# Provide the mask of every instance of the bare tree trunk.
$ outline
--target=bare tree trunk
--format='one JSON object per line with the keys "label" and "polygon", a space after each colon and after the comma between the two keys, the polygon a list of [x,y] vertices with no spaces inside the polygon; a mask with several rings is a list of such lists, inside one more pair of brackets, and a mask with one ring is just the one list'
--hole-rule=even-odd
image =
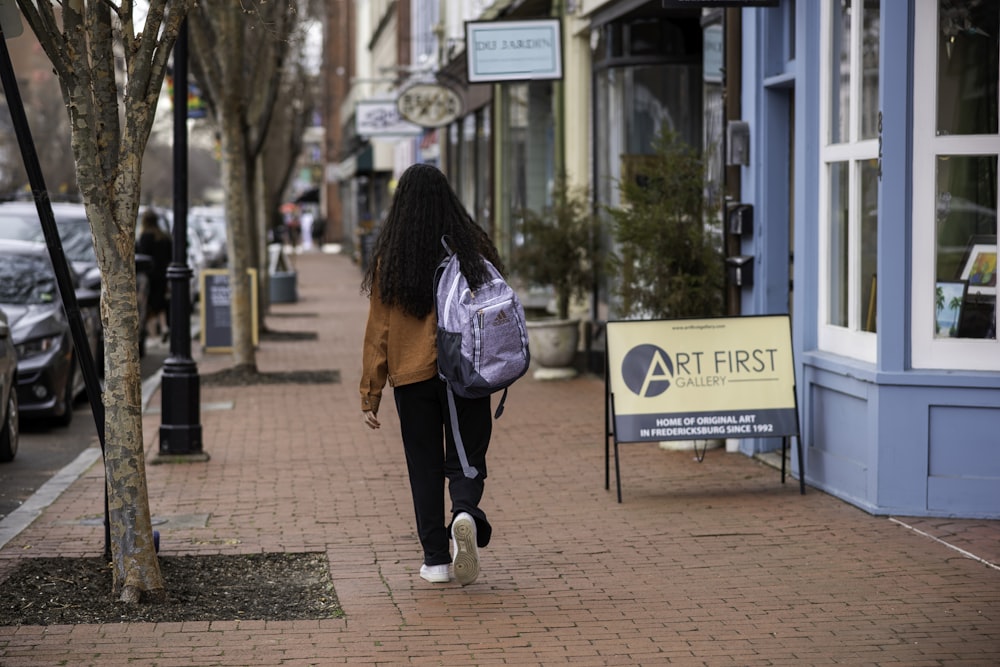
{"label": "bare tree trunk", "polygon": [[258,254],[260,258],[258,274],[259,294],[258,325],[262,332],[265,328],[265,316],[269,310],[270,300],[269,288],[270,282],[268,227],[270,206],[274,204],[268,201],[268,193],[266,185],[264,162],[264,154],[262,151],[256,158],[254,193],[255,214],[258,245]]}
{"label": "bare tree trunk", "polygon": [[104,398],[106,422],[105,463],[114,576],[114,593],[127,602],[138,602],[141,594],[152,600],[165,597],[164,585],[155,551],[144,464],[141,408],[141,378],[137,339],[140,324],[136,302],[134,246],[134,234],[118,235],[115,253],[107,254],[101,268],[104,279],[102,299],[102,316],[105,334],[105,389]]}
{"label": "bare tree trunk", "polygon": [[[151,0],[147,3],[143,29],[136,31],[133,2],[101,2],[35,3],[30,0],[16,0],[21,11],[54,66],[71,121],[71,139],[78,182],[85,203],[102,281],[101,309],[105,340],[105,465],[114,578],[113,593],[128,603],[164,598],[165,592],[153,541],[144,463],[141,415],[141,385],[138,346],[139,329],[134,252],[142,161],[166,67],[167,59],[192,0],[173,0],[167,13],[167,0]],[[125,69],[115,68],[124,53]],[[62,8],[58,18],[53,7]]]}
{"label": "bare tree trunk", "polygon": [[234,367],[256,371],[255,351],[252,338],[252,315],[251,292],[246,270],[250,267],[250,231],[247,224],[246,206],[246,159],[245,146],[239,123],[227,118],[226,102],[223,101],[221,112],[222,120],[222,178],[224,186],[227,216],[229,227],[227,242],[229,261],[232,337],[232,352]]}
{"label": "bare tree trunk", "polygon": [[[315,3],[254,1],[237,3],[227,0],[201,0],[191,22],[195,75],[202,81],[209,107],[220,126],[223,154],[223,186],[226,190],[232,304],[233,357],[235,366],[257,369],[252,341],[253,323],[245,277],[246,267],[256,267],[260,272],[260,303],[266,302],[267,275],[266,230],[271,211],[260,209],[258,172],[262,169],[259,162],[279,98],[283,77],[288,75],[286,60],[293,46],[299,50],[304,42],[303,11],[310,16],[317,16]],[[263,322],[264,308],[258,308],[259,324]],[[240,157],[244,160],[242,166],[235,163]],[[281,104],[289,103],[286,95]]]}

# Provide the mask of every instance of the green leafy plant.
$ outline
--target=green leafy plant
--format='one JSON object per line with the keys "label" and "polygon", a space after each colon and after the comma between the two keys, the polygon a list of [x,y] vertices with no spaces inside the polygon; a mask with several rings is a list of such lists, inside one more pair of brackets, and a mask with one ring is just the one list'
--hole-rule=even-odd
{"label": "green leafy plant", "polygon": [[521,242],[512,253],[512,269],[531,286],[552,286],[556,297],[556,316],[561,320],[569,319],[569,307],[573,298],[586,298],[593,288],[597,271],[603,260],[599,218],[593,212],[588,188],[580,186],[570,186],[564,174],[554,181],[551,204],[541,211],[523,210],[515,229],[521,234]]}
{"label": "green leafy plant", "polygon": [[655,141],[653,154],[638,156],[626,162],[620,186],[623,206],[606,209],[611,217],[616,250],[609,258],[610,269],[617,278],[613,283],[612,292],[623,316],[659,318],[708,317],[724,314],[724,268],[718,211],[706,204],[704,192],[704,165],[699,153],[672,133],[664,131]]}

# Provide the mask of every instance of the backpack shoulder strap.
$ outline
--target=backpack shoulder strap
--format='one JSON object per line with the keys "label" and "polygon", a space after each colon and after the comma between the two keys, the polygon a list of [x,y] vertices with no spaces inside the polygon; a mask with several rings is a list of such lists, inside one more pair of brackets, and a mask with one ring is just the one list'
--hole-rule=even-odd
{"label": "backpack shoulder strap", "polygon": [[464,476],[469,479],[475,479],[479,474],[479,470],[469,463],[462,438],[459,425],[453,392],[450,385],[446,383],[446,387],[449,411],[449,415],[453,438],[463,471]]}
{"label": "backpack shoulder strap", "polygon": [[446,252],[448,257],[449,257],[455,253],[450,246],[448,242],[448,235],[442,235],[441,239],[441,243],[444,248]]}
{"label": "backpack shoulder strap", "polygon": [[446,255],[436,268],[433,281],[433,288],[435,296],[435,306],[437,301],[437,295],[441,278],[448,263],[454,254],[447,241],[447,235],[443,235],[441,238],[441,244],[445,249]]}
{"label": "backpack shoulder strap", "polygon": [[505,387],[494,414],[494,419],[498,419],[503,413],[504,409],[504,405],[507,397],[508,389],[509,388]]}

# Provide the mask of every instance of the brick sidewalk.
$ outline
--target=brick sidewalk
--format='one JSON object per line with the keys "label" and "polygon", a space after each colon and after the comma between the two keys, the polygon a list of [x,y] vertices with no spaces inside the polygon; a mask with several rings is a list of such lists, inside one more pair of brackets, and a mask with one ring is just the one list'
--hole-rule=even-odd
{"label": "brick sidewalk", "polygon": [[[382,430],[372,432],[363,426],[356,395],[366,303],[359,293],[360,270],[345,256],[299,255],[299,302],[274,306],[267,321],[270,329],[317,332],[316,341],[262,342],[257,356],[260,370],[339,369],[341,384],[202,387],[202,423],[208,463],[148,466],[151,512],[161,520],[161,554],[325,551],[345,619],[316,621],[0,627],[0,665],[405,665],[827,665],[992,665],[1000,663],[1000,569],[1000,522],[876,518],[812,488],[802,497],[794,480],[782,486],[778,471],[744,456],[713,450],[698,464],[690,452],[666,452],[651,444],[622,445],[624,504],[604,488],[603,381],[592,377],[548,383],[525,378],[511,389],[504,417],[496,423],[484,506],[494,525],[494,542],[482,555],[483,575],[471,586],[427,584],[416,575],[421,560],[391,390],[387,390]],[[21,557],[101,555],[104,529],[80,521],[101,514],[103,469],[97,464],[77,480],[34,523],[0,550],[0,573]],[[200,373],[229,367],[230,356],[196,354]],[[147,451],[156,452],[159,414],[144,417]],[[951,543],[990,563],[967,557],[940,541]]]}

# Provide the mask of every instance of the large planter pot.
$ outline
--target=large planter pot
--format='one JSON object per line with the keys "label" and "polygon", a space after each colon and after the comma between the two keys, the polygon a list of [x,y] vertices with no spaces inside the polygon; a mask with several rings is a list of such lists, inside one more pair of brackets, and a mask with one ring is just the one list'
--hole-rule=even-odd
{"label": "large planter pot", "polygon": [[578,374],[574,364],[579,341],[579,329],[580,321],[576,319],[563,320],[557,319],[541,319],[526,321],[532,364],[536,366],[532,376],[536,379],[564,379],[574,377]]}
{"label": "large planter pot", "polygon": [[297,273],[293,271],[276,271],[269,276],[269,299],[270,303],[292,303],[297,302]]}

